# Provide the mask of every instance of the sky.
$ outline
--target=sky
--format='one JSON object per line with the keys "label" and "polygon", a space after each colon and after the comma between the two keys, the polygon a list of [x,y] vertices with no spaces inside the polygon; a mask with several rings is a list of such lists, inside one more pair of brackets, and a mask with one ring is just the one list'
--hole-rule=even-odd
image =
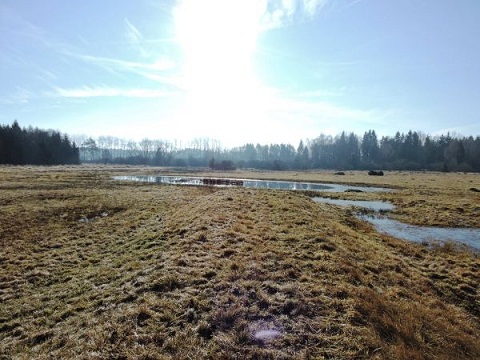
{"label": "sky", "polygon": [[300,140],[314,139],[322,133],[334,136],[342,131],[353,132],[361,136],[368,130],[375,130],[379,136],[393,136],[396,132],[419,131],[425,134],[436,135],[449,132],[463,136],[480,136],[480,0],[474,0],[200,0],[81,0],[0,0],[0,124],[10,124],[16,119],[22,127],[30,126],[56,130],[71,135],[112,136],[139,141],[144,138],[186,142],[201,138],[216,139],[226,148],[250,143],[288,143],[296,146]]}

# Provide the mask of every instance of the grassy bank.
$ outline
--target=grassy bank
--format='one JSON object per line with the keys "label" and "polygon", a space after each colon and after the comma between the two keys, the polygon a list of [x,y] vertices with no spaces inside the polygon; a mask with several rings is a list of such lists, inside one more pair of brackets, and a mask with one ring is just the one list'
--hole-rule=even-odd
{"label": "grassy bank", "polygon": [[[145,359],[192,358],[339,358],[475,359],[480,357],[480,293],[480,260],[477,255],[447,247],[427,248],[380,235],[345,211],[330,205],[316,203],[300,192],[227,188],[168,186],[111,181],[111,174],[158,172],[154,169],[89,168],[85,167],[29,168],[0,167],[0,356],[7,358],[141,358]],[[395,216],[414,223],[448,225],[452,222],[480,228],[478,212],[479,194],[468,189],[479,186],[478,176],[461,174],[397,174],[376,179],[356,172],[338,178],[328,173],[254,173],[253,178],[268,177],[312,181],[342,181],[352,183],[396,186],[399,192],[384,194],[344,194],[336,196],[374,197],[391,200],[399,206]]]}

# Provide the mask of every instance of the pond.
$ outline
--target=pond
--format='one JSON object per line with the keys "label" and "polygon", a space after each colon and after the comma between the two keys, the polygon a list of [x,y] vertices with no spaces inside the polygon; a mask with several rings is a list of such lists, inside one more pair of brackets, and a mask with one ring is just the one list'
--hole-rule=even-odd
{"label": "pond", "polygon": [[316,191],[339,192],[351,191],[364,192],[386,192],[391,191],[391,189],[379,187],[355,186],[340,184],[326,184],[302,182],[288,181],[255,180],[251,179],[221,179],[194,177],[178,176],[115,176],[113,180],[130,181],[145,182],[163,184],[188,185],[202,186],[206,185],[225,186],[242,186],[246,188],[259,188],[289,190],[311,190]]}

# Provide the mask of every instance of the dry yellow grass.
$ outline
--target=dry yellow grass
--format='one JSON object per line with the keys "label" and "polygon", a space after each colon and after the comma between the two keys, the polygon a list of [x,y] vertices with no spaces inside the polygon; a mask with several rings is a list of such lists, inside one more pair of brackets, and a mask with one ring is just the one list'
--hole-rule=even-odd
{"label": "dry yellow grass", "polygon": [[[341,359],[350,358],[475,359],[480,357],[480,294],[480,261],[477,255],[444,247],[431,249],[380,235],[345,211],[330,205],[314,203],[303,192],[154,185],[112,181],[111,174],[156,173],[159,169],[89,167],[21,168],[0,167],[0,354],[5,358],[124,358],[129,359],[248,358],[267,359],[314,358]],[[468,192],[470,187],[478,187],[478,176],[461,174],[396,174],[379,179],[352,172],[341,178],[322,172],[309,173],[254,173],[251,177],[268,177],[312,181],[330,181],[397,186],[401,192],[374,196],[394,201],[399,207],[396,216],[415,222],[419,211],[430,211],[433,220],[421,220],[426,223],[448,225],[452,216],[466,225],[478,227],[478,193]],[[446,216],[433,214],[438,207]],[[363,198],[375,195],[354,194]]]}
{"label": "dry yellow grass", "polygon": [[[239,171],[235,172],[216,172],[214,176],[298,181],[332,183],[342,183],[354,185],[383,186],[395,189],[395,192],[375,194],[366,193],[334,194],[326,194],[333,198],[353,198],[361,200],[376,199],[391,201],[398,208],[393,212],[394,217],[402,221],[419,225],[465,227],[480,228],[480,177],[479,173],[449,173],[427,172],[386,172],[384,177],[368,176],[367,171],[347,171],[344,176],[335,176],[333,171],[286,172],[264,171]],[[197,176],[212,176],[212,173],[200,172]],[[158,170],[152,170],[151,174],[158,174]]]}

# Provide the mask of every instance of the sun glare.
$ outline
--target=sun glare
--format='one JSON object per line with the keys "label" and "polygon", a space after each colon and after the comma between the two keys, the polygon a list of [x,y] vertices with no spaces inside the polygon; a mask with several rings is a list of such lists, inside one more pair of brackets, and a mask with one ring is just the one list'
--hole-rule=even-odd
{"label": "sun glare", "polygon": [[183,74],[188,92],[188,96],[184,117],[189,117],[186,122],[201,121],[213,126],[224,123],[229,117],[234,119],[242,116],[244,122],[259,120],[262,113],[262,103],[261,98],[263,91],[254,74],[252,63],[260,28],[260,23],[262,12],[262,1],[254,0],[233,1],[229,0],[182,0],[175,10],[175,21],[177,38],[181,45],[183,53]]}
{"label": "sun glare", "polygon": [[198,85],[202,88],[210,83],[222,83],[227,82],[228,78],[237,77],[251,71],[251,61],[260,27],[260,8],[258,1],[246,0],[242,1],[220,0],[183,0],[176,9],[175,17],[177,36],[184,51],[184,69],[188,85],[194,88]]}

